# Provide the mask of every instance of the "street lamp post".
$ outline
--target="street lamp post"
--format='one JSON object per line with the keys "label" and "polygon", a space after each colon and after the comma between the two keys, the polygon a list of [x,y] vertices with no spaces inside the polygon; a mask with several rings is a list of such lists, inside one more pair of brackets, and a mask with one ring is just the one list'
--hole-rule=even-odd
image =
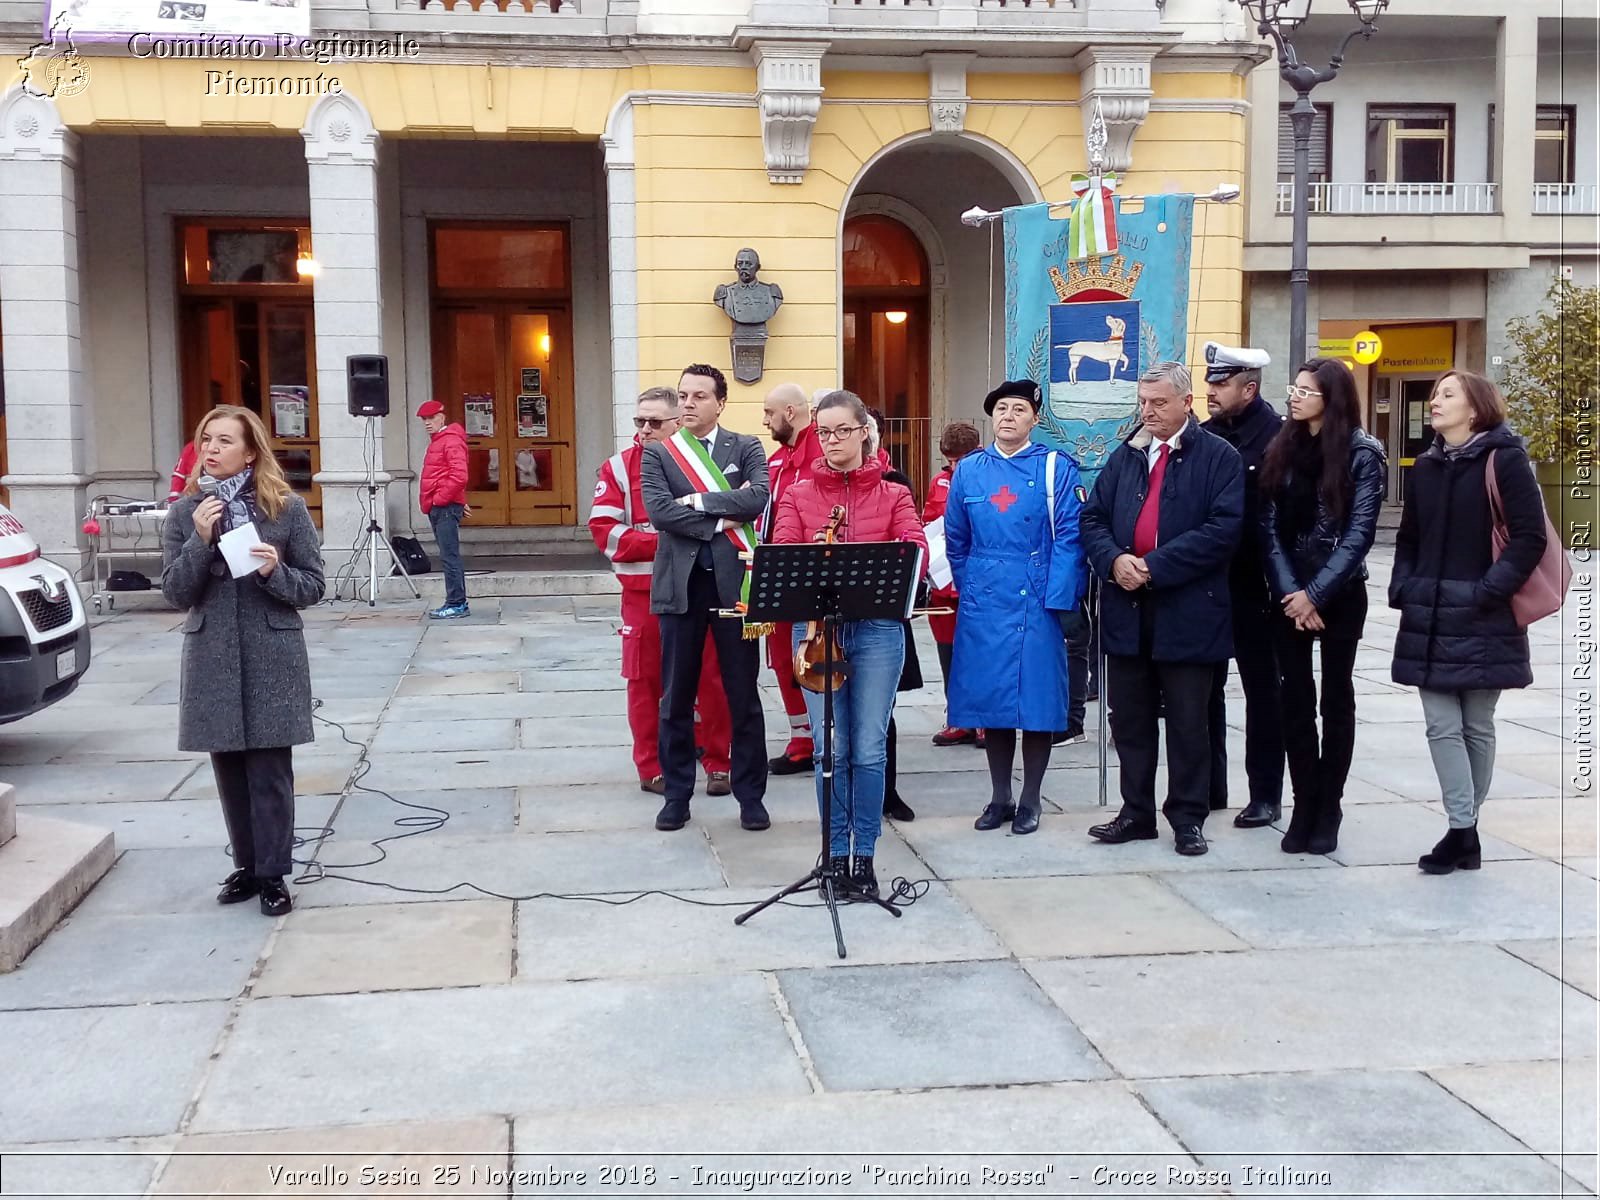
{"label": "street lamp post", "polygon": [[1280,77],[1296,92],[1296,100],[1290,112],[1294,140],[1293,223],[1290,281],[1291,299],[1289,370],[1305,358],[1307,349],[1309,157],[1315,110],[1309,96],[1318,85],[1334,80],[1342,66],[1347,49],[1357,35],[1369,40],[1376,30],[1376,22],[1390,0],[1347,0],[1361,24],[1346,35],[1337,52],[1331,56],[1328,67],[1320,69],[1301,61],[1291,40],[1294,30],[1308,18],[1313,0],[1237,0],[1257,23],[1259,32],[1272,40],[1277,50]]}

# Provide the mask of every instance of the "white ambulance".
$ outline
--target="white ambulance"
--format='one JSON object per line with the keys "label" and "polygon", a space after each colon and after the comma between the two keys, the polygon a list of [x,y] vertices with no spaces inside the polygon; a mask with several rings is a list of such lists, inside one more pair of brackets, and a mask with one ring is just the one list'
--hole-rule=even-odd
{"label": "white ambulance", "polygon": [[19,719],[60,700],[74,690],[90,663],[90,631],[84,605],[71,574],[40,556],[39,545],[10,511],[0,504],[0,724]]}

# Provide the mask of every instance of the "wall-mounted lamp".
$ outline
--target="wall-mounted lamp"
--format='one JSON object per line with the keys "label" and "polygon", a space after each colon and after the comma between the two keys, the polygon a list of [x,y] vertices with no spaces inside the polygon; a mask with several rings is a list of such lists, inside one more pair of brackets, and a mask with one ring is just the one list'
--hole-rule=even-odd
{"label": "wall-mounted lamp", "polygon": [[551,350],[551,338],[548,333],[540,334],[539,341],[539,348],[541,353],[548,358]]}
{"label": "wall-mounted lamp", "polygon": [[302,279],[315,279],[320,273],[320,263],[307,251],[302,251],[298,256],[296,266],[298,276]]}
{"label": "wall-mounted lamp", "polygon": [[885,311],[884,316],[887,322],[892,325],[900,325],[905,323],[908,318],[908,313],[901,310]]}

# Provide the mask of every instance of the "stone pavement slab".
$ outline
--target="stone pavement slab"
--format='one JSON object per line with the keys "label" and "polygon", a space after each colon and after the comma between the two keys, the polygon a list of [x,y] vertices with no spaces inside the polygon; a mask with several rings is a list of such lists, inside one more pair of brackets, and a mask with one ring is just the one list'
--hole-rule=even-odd
{"label": "stone pavement slab", "polygon": [[[185,847],[129,850],[120,854],[114,866],[76,909],[77,917],[98,917],[119,915],[217,912],[216,891],[233,868],[232,859],[220,848]],[[232,908],[242,918],[252,916],[261,919],[255,910],[242,905]]]}
{"label": "stone pavement slab", "polygon": [[1595,1037],[1593,1002],[1547,975],[1490,945],[1343,948],[1030,962],[1028,969],[1119,1074],[1127,1078],[1349,1069],[1423,1069],[1462,1062],[1521,1061],[1583,1052]]}
{"label": "stone pavement slab", "polygon": [[26,1143],[151,1135],[175,1132],[227,1017],[227,1005],[220,1001],[128,1007],[53,1009],[0,1013],[0,1046],[28,1048],[28,1086],[0,1088],[0,1127],[8,1141]]}
{"label": "stone pavement slab", "polygon": [[1600,970],[1597,966],[1597,937],[1570,936],[1559,939],[1502,942],[1503,949],[1592,997],[1600,997]]}
{"label": "stone pavement slab", "polygon": [[[335,837],[328,843],[371,842],[429,828],[444,818],[437,831],[447,836],[511,833],[515,824],[515,794],[510,788],[397,791],[390,797],[358,789],[341,798],[336,795],[306,797],[297,802],[296,823],[303,837],[330,821]],[[347,858],[341,847],[336,859]]]}
{"label": "stone pavement slab", "polygon": [[[229,1134],[202,1134],[179,1138],[151,1196],[235,1196],[274,1194],[298,1196],[441,1196],[493,1194],[481,1180],[491,1172],[503,1172],[510,1166],[510,1121],[490,1116],[467,1120],[389,1125],[347,1125],[325,1128]],[[297,1172],[314,1172],[330,1164],[347,1175],[350,1184],[305,1182],[289,1185],[276,1182]],[[374,1182],[362,1187],[363,1173]]]}
{"label": "stone pavement slab", "polygon": [[213,903],[209,911],[162,915],[86,916],[81,911],[59,926],[27,960],[27,970],[0,976],[0,1009],[65,1008],[233,998],[242,990],[274,924],[248,904],[226,909]]}
{"label": "stone pavement slab", "polygon": [[1247,943],[1178,896],[1158,879],[1134,875],[962,880],[953,885],[954,890],[1020,959],[1109,955],[1132,955],[1237,950],[1246,948]]}
{"label": "stone pavement slab", "polygon": [[371,747],[372,755],[391,752],[447,751],[488,749],[505,750],[516,748],[516,719],[510,718],[436,721],[386,721]]}
{"label": "stone pavement slab", "polygon": [[541,749],[553,747],[627,747],[623,757],[631,759],[632,736],[625,717],[616,713],[604,716],[524,718],[519,721],[518,744],[522,749]]}
{"label": "stone pavement slab", "polygon": [[[642,791],[636,782],[610,782],[588,785],[554,785],[521,787],[515,790],[517,831],[526,834],[601,830],[634,831],[652,828],[655,815],[661,805],[661,797]],[[704,775],[697,780],[697,789],[704,789]],[[717,803],[713,798],[699,803]]]}
{"label": "stone pavement slab", "polygon": [[[1406,1072],[1322,1073],[1251,1075],[1143,1082],[1137,1089],[1169,1130],[1210,1169],[1228,1172],[1235,1195],[1294,1194],[1489,1196],[1560,1194],[1561,1175],[1550,1163],[1527,1153],[1524,1145],[1422,1074]],[[1326,1172],[1331,1184],[1287,1187],[1251,1183],[1249,1169],[1287,1167],[1304,1173]]]}
{"label": "stone pavement slab", "polygon": [[395,694],[401,697],[456,697],[478,694],[511,693],[518,691],[518,673],[513,670],[492,670],[444,675],[410,674],[401,679]]}
{"label": "stone pavement slab", "polygon": [[60,1197],[143,1196],[173,1139],[155,1138],[138,1140],[38,1143],[16,1146],[0,1143],[0,1155],[3,1159],[4,1194],[8,1200],[56,1200]]}
{"label": "stone pavement slab", "polygon": [[136,762],[92,765],[82,763],[15,766],[5,767],[6,781],[16,787],[18,805],[45,805],[135,800],[162,800],[172,795],[200,768],[200,760],[190,758],[177,761]]}
{"label": "stone pavement slab", "polygon": [[457,788],[495,788],[542,784],[584,784],[596,782],[637,782],[638,776],[630,760],[624,756],[596,754],[592,748],[569,748],[530,750],[468,750],[449,752],[376,753],[371,756],[372,769],[363,781],[367,786],[392,792],[426,790],[446,782]]}
{"label": "stone pavement slab", "polygon": [[[304,907],[482,899],[481,893],[455,886],[468,881],[506,896],[632,891],[652,889],[689,890],[720,887],[725,881],[706,839],[691,830],[665,835],[652,829],[630,832],[545,835],[531,837],[495,835],[453,837],[438,833],[388,844],[383,863],[349,872],[356,881],[333,878],[340,864],[364,860],[362,844],[353,842],[344,852],[331,842],[325,855],[330,877],[298,889],[298,903]],[[396,891],[386,884],[419,890],[415,892]]]}
{"label": "stone pavement slab", "polygon": [[1559,1165],[1592,1192],[1597,1184],[1596,1154],[1600,1149],[1600,1113],[1596,1099],[1596,1061],[1579,1059],[1562,1062],[1551,1061],[1440,1069],[1429,1072],[1438,1083],[1552,1162]]}
{"label": "stone pavement slab", "polygon": [[[1345,866],[1361,866],[1415,864],[1444,834],[1448,823],[1439,809],[1412,802],[1346,804],[1338,835],[1338,847],[1329,857]],[[1481,837],[1484,860],[1527,858],[1532,852],[1484,833]]]}
{"label": "stone pavement slab", "polygon": [[252,992],[253,996],[302,995],[464,987],[509,982],[513,970],[513,904],[504,901],[476,900],[454,903],[378,904],[336,908],[300,908],[286,919]]}
{"label": "stone pavement slab", "polygon": [[[55,805],[48,809],[49,815],[65,820],[102,827],[113,832],[117,850],[165,848],[203,848],[220,850],[227,845],[227,835],[218,803],[215,799],[197,800],[110,801]],[[314,809],[314,798],[301,798],[297,803],[297,821],[305,825],[304,813],[309,804]]]}
{"label": "stone pavement slab", "polygon": [[1389,942],[1500,941],[1590,934],[1596,927],[1593,887],[1553,863],[1535,859],[1490,864],[1478,871],[1458,871],[1448,876],[1428,876],[1412,865],[1349,868],[1332,872],[1233,872],[1165,876],[1166,884],[1192,905],[1257,948],[1374,945]]}
{"label": "stone pavement slab", "polygon": [[[758,833],[741,829],[735,812],[716,811],[732,804],[730,798],[716,798],[694,805],[699,824],[709,839],[729,886],[740,888],[780,887],[802,876],[814,866],[822,849],[813,795],[807,794],[797,802],[780,807],[769,798],[767,806],[773,817],[772,828]],[[883,889],[898,875],[916,881],[931,874],[910,850],[893,829],[885,828],[875,849],[875,871]]]}
{"label": "stone pavement slab", "polygon": [[[688,893],[684,899],[718,904],[705,908],[654,895],[622,907],[535,901],[518,906],[518,980],[578,979],[623,973],[632,976],[701,974],[831,965],[837,961],[830,917],[814,891],[797,896],[794,903],[774,905],[738,928],[732,919],[771,894],[770,890],[743,889]],[[873,905],[845,904],[839,910],[851,964],[928,962],[1001,958],[1007,951],[943,885],[935,884],[897,919]]]}
{"label": "stone pavement slab", "polygon": [[192,1127],[195,1132],[239,1131],[260,1125],[260,1089],[287,1077],[302,1081],[294,1103],[274,1105],[275,1121],[293,1127],[465,1118],[491,1112],[510,1113],[588,1106],[621,1106],[727,1098],[804,1095],[809,1088],[766,981],[757,975],[624,982],[613,981],[296,998],[275,997],[252,1002],[240,1015],[199,1100]]}
{"label": "stone pavement slab", "polygon": [[[1358,731],[1358,749],[1350,770],[1350,776],[1398,793],[1409,799],[1438,800],[1439,784],[1424,740],[1417,748],[1417,754],[1404,757],[1394,754],[1371,758],[1364,754]],[[1542,797],[1551,793],[1551,789],[1540,781],[1522,776],[1513,771],[1496,767],[1486,805],[1514,797]]]}
{"label": "stone pavement slab", "polygon": [[887,1089],[1099,1079],[1111,1074],[1095,1050],[1015,963],[993,962],[879,966],[782,971],[777,978],[825,1090]]}
{"label": "stone pavement slab", "polygon": [[545,693],[526,693],[513,690],[442,699],[436,696],[398,694],[387,709],[389,720],[470,720],[514,717],[614,716],[626,709],[621,689],[609,692]]}
{"label": "stone pavement slab", "polygon": [[1564,801],[1550,795],[1537,797],[1493,799],[1485,803],[1479,814],[1480,833],[1486,833],[1545,857],[1559,859],[1565,855],[1592,856],[1595,852],[1597,827],[1595,799],[1571,797]]}

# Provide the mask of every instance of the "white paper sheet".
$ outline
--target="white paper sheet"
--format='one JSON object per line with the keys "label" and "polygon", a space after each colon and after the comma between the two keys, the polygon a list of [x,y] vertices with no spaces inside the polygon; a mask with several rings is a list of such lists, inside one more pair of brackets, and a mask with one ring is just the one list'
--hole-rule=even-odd
{"label": "white paper sheet", "polygon": [[262,560],[252,557],[251,552],[256,545],[262,544],[260,536],[252,521],[222,534],[218,544],[233,578],[241,578],[258,569],[262,564]]}
{"label": "white paper sheet", "polygon": [[953,582],[953,577],[946,555],[944,524],[944,518],[940,517],[926,526],[924,531],[929,546],[928,577],[935,588],[949,588]]}

